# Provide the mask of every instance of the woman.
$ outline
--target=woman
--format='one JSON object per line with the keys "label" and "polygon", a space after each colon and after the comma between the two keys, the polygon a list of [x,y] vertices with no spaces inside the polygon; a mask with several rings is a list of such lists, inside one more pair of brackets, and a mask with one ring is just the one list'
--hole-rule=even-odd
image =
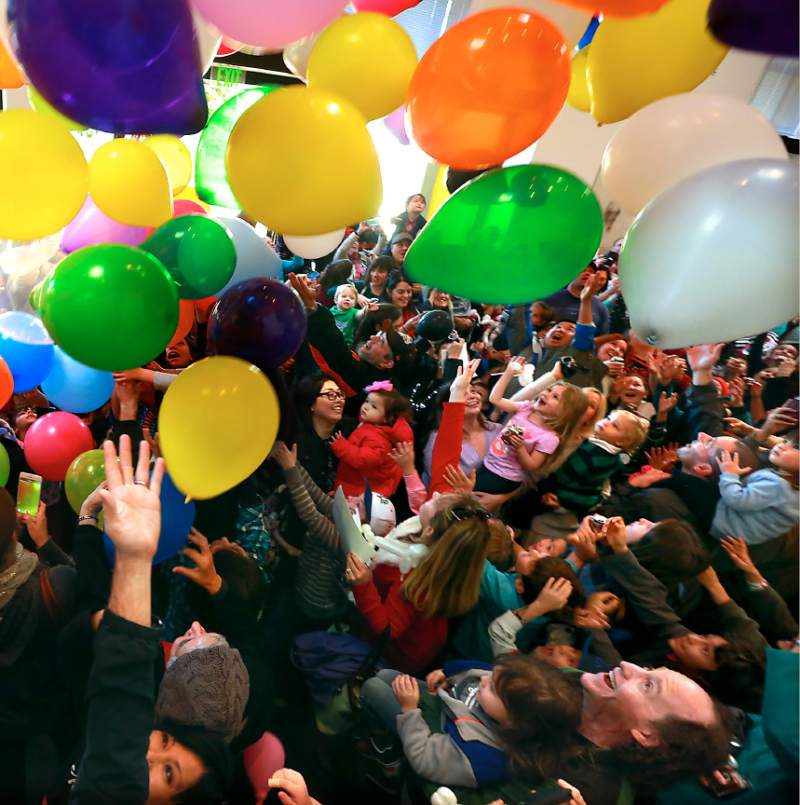
{"label": "woman", "polygon": [[412,285],[402,272],[394,271],[389,276],[386,287],[386,293],[390,303],[394,305],[400,309],[402,313],[402,322],[404,325],[410,320],[417,316],[417,312],[412,303],[413,289]]}
{"label": "woman", "polygon": [[363,285],[360,289],[360,292],[369,299],[377,299],[381,301],[387,301],[386,288],[390,272],[393,270],[393,263],[391,258],[382,257],[375,260],[366,273]]}
{"label": "woman", "polygon": [[405,212],[392,219],[392,223],[395,223],[396,228],[392,235],[391,241],[397,235],[403,233],[410,235],[412,239],[416,237],[420,230],[426,225],[427,221],[422,213],[426,206],[427,202],[425,196],[420,193],[415,193],[407,198]]}

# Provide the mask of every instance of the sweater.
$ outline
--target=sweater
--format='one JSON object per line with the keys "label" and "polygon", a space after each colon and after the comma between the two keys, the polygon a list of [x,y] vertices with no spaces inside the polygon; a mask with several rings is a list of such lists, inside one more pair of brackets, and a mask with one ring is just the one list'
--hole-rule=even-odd
{"label": "sweater", "polygon": [[787,481],[771,469],[762,469],[745,476],[723,473],[719,480],[720,499],[717,504],[711,530],[712,536],[719,538],[729,534],[743,537],[748,544],[759,544],[787,533],[798,521],[798,491]]}

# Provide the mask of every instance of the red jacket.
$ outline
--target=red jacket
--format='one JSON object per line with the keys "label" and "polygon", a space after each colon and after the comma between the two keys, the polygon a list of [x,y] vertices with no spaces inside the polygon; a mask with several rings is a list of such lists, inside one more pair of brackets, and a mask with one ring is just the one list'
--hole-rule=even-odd
{"label": "red jacket", "polygon": [[367,480],[372,491],[389,497],[395,493],[402,479],[402,469],[389,455],[389,451],[400,442],[408,441],[413,442],[413,433],[407,421],[401,417],[393,426],[362,423],[356,428],[348,439],[337,439],[330,444],[332,450],[339,460],[336,481],[337,486],[341,485],[346,496],[356,496],[364,493]]}

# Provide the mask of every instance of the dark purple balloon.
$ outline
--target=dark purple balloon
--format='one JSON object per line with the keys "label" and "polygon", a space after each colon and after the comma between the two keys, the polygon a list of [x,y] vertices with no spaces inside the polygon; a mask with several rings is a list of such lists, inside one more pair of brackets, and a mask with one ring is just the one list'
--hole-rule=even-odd
{"label": "dark purple balloon", "polygon": [[708,10],[708,22],[711,33],[720,42],[736,48],[780,56],[797,57],[799,49],[798,29],[800,22],[797,0],[712,0]]}
{"label": "dark purple balloon", "polygon": [[216,304],[209,319],[207,334],[208,354],[237,356],[254,364],[263,370],[269,371],[281,365],[296,353],[306,336],[307,320],[305,309],[295,293],[281,283],[263,277],[242,281],[227,291]]}
{"label": "dark purple balloon", "polygon": [[30,82],[51,105],[68,117],[90,127],[112,133],[162,133],[185,134],[201,131],[208,117],[198,45],[187,0],[8,0],[8,17],[14,50]]}

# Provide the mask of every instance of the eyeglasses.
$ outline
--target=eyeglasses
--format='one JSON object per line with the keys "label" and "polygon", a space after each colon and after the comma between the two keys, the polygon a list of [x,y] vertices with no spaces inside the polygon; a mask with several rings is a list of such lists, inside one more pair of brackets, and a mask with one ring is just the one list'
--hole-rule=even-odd
{"label": "eyeglasses", "polygon": [[493,518],[490,512],[482,508],[472,509],[474,508],[457,507],[450,510],[449,514],[452,519],[460,522],[472,519],[479,519],[487,521]]}
{"label": "eyeglasses", "polygon": [[333,402],[337,400],[345,400],[345,395],[340,391],[336,391],[331,390],[327,391],[323,391],[316,396],[321,397],[326,397],[329,401]]}

